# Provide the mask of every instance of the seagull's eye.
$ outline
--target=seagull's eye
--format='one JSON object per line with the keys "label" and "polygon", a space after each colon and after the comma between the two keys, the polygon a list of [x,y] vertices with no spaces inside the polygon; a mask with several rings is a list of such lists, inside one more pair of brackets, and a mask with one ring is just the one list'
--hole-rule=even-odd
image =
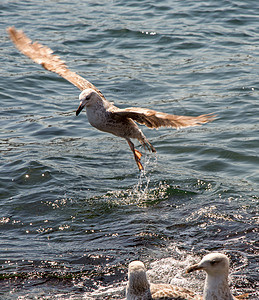
{"label": "seagull's eye", "polygon": [[209,263],[212,265],[212,266],[218,263],[218,261],[214,260]]}

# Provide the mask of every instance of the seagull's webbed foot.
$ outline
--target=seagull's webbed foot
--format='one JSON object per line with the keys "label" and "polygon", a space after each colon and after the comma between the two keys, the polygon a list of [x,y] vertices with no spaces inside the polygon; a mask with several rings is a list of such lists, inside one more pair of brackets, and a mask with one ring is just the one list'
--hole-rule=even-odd
{"label": "seagull's webbed foot", "polygon": [[151,143],[147,140],[145,136],[143,134],[143,139],[141,140],[140,138],[139,140],[142,145],[144,148],[144,149],[154,153],[156,153],[156,150]]}
{"label": "seagull's webbed foot", "polygon": [[139,169],[139,171],[142,171],[144,169],[142,165],[140,160],[141,160],[142,153],[136,149],[135,148],[134,144],[128,139],[126,139],[129,145],[132,152],[133,152],[136,163]]}

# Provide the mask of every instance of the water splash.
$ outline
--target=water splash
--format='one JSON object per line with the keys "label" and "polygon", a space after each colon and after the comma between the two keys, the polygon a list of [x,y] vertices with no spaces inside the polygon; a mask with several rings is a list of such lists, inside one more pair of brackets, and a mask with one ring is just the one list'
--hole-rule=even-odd
{"label": "water splash", "polygon": [[[133,187],[132,192],[128,195],[131,196],[134,198],[137,198],[137,200],[146,199],[148,194],[149,185],[150,183],[151,177],[148,171],[148,167],[150,164],[151,160],[151,156],[150,155],[146,155],[148,156],[145,156],[144,165],[144,167],[143,171],[140,172],[139,178],[137,184]],[[157,156],[154,157],[156,157],[156,161],[154,162],[157,162]]]}
{"label": "water splash", "polygon": [[144,158],[143,164],[144,170],[139,173],[138,182],[133,186],[127,189],[124,188],[117,191],[109,191],[104,195],[98,198],[104,199],[108,203],[115,205],[130,205],[147,206],[150,202],[155,201],[164,197],[169,186],[167,183],[160,182],[153,187],[151,187],[151,176],[154,171],[155,173],[157,162],[157,155],[153,155],[147,153]]}

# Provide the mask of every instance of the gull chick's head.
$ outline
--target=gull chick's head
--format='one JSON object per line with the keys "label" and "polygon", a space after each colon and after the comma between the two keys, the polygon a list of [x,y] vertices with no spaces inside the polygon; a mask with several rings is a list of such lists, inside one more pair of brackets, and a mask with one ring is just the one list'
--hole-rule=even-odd
{"label": "gull chick's head", "polygon": [[128,280],[129,280],[128,284],[129,288],[139,292],[142,292],[149,288],[149,283],[147,279],[146,270],[145,266],[144,265],[141,261],[134,261],[130,263],[128,269]]}
{"label": "gull chick's head", "polygon": [[76,116],[78,116],[85,106],[87,106],[86,107],[91,105],[94,104],[99,101],[100,97],[96,91],[93,89],[89,88],[84,90],[80,93],[79,98],[80,104],[76,112]]}
{"label": "gull chick's head", "polygon": [[223,275],[228,275],[229,269],[229,260],[227,256],[221,253],[211,253],[207,255],[203,257],[203,258],[199,263],[192,266],[187,269],[186,272],[188,273],[192,272],[196,270],[205,270],[208,275],[213,276]]}

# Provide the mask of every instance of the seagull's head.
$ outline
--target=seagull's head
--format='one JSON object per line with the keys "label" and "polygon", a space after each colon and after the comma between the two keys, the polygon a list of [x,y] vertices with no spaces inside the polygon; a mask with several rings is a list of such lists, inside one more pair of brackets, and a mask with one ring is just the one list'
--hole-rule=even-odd
{"label": "seagull's head", "polygon": [[223,275],[223,274],[227,275],[229,270],[229,260],[227,256],[221,253],[211,253],[205,256],[204,256],[202,260],[197,264],[191,266],[185,271],[188,273],[192,272],[196,270],[202,270],[206,271],[207,274],[213,276]]}
{"label": "seagull's head", "polygon": [[149,286],[148,279],[147,281],[146,269],[144,265],[141,261],[133,261],[129,264],[128,269],[128,278],[129,282],[128,283],[129,287],[135,290],[139,290],[143,289],[144,290],[148,288]]}
{"label": "seagull's head", "polygon": [[93,104],[94,104],[100,100],[100,96],[98,94],[94,89],[89,88],[84,90],[80,93],[79,98],[80,104],[76,112],[76,116],[78,116],[85,106],[87,107]]}

